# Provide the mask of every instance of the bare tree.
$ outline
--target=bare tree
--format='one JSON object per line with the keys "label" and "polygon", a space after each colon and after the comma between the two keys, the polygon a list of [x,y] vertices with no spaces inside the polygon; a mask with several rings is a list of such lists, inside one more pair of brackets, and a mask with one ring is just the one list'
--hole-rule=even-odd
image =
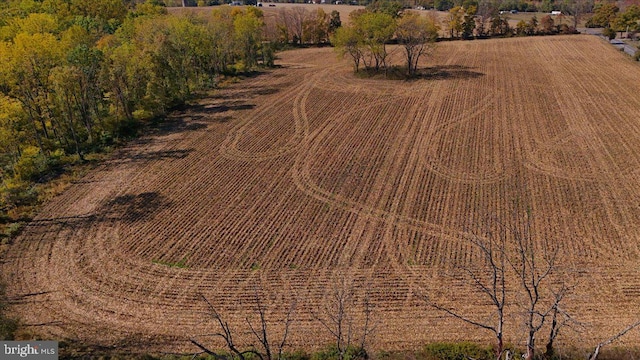
{"label": "bare tree", "polygon": [[331,292],[326,301],[321,313],[313,313],[314,318],[330,333],[335,340],[336,349],[339,360],[344,359],[355,341],[359,340],[359,351],[365,352],[368,338],[374,332],[376,327],[372,320],[373,309],[367,289],[361,305],[363,309],[361,314],[364,316],[362,328],[358,338],[358,328],[355,310],[358,305],[356,301],[354,292],[355,288],[353,282],[341,275],[335,282]]}
{"label": "bare tree", "polygon": [[[212,336],[222,338],[224,341],[228,350],[233,354],[232,357],[244,360],[246,355],[252,354],[263,360],[270,360],[275,359],[279,360],[283,358],[283,349],[285,348],[296,307],[296,300],[294,299],[290,304],[284,320],[284,330],[281,341],[276,344],[275,357],[274,356],[274,349],[270,339],[270,334],[268,330],[266,314],[266,309],[263,304],[261,294],[256,286],[254,289],[254,298],[256,309],[259,319],[259,327],[253,325],[248,317],[245,319],[252,333],[259,342],[262,348],[262,352],[256,350],[252,345],[250,350],[241,351],[234,341],[232,328],[229,325],[216,310],[210,301],[203,295],[202,297],[208,307],[209,312],[214,320],[220,328],[221,332],[201,336]],[[201,352],[194,355],[205,353],[214,356],[217,360],[228,359],[225,355],[217,353],[204,345],[193,337],[190,342],[199,348]]]}
{"label": "bare tree", "polygon": [[640,321],[637,321],[637,322],[627,327],[612,337],[598,344],[595,348],[593,353],[589,355],[589,360],[596,360],[599,355],[601,348],[605,346],[610,344],[623,336],[628,332],[639,326],[640,326]]}
{"label": "bare tree", "polygon": [[475,249],[480,252],[481,265],[467,265],[459,266],[480,293],[490,300],[493,310],[492,320],[480,321],[431,301],[428,303],[433,307],[467,323],[492,332],[496,338],[496,358],[500,359],[504,353],[504,321],[506,316],[515,314],[506,314],[507,292],[514,294],[513,298],[509,297],[509,303],[520,305],[524,312],[523,324],[526,330],[526,351],[524,358],[530,360],[534,358],[537,334],[549,323],[550,330],[547,345],[547,351],[552,353],[553,345],[562,327],[570,322],[571,318],[561,305],[570,288],[560,279],[560,252],[558,247],[547,245],[542,241],[535,241],[531,231],[531,219],[529,211],[523,218],[514,210],[512,221],[507,224],[495,218],[488,218],[482,224],[479,232],[473,233],[469,240]]}
{"label": "bare tree", "polygon": [[565,0],[562,5],[562,10],[567,14],[571,16],[573,20],[573,28],[577,29],[579,23],[584,16],[592,11],[594,6],[594,0]]}
{"label": "bare tree", "polygon": [[[235,356],[241,360],[245,360],[245,355],[249,354],[253,354],[257,356],[262,360],[265,358],[260,353],[252,349],[244,351],[240,351],[236,345],[233,338],[233,332],[229,325],[220,315],[208,299],[203,294],[202,297],[207,304],[213,320],[217,322],[222,332],[218,332],[210,335],[222,338],[225,342],[227,347]],[[213,356],[217,359],[227,359],[227,357],[211,350],[193,338],[189,341],[203,351],[198,354],[206,353]]]}
{"label": "bare tree", "polygon": [[495,232],[491,230],[490,223],[488,220],[482,230],[482,235],[474,234],[469,240],[479,252],[482,262],[479,267],[459,266],[460,268],[472,282],[479,292],[489,299],[493,308],[493,315],[491,321],[480,321],[461,314],[454,310],[440,305],[426,298],[429,305],[473,326],[492,332],[496,339],[496,359],[500,359],[504,352],[504,331],[506,292],[506,284],[505,273],[507,269],[506,248],[507,241],[505,232]]}
{"label": "bare tree", "polygon": [[[259,317],[259,322],[260,328],[256,329],[247,317],[246,320],[251,330],[251,331],[260,343],[264,351],[264,357],[266,360],[270,360],[274,359],[272,345],[269,339],[269,333],[267,327],[267,322],[265,314],[265,309],[262,303],[261,297],[256,286],[254,289],[256,306]],[[284,322],[284,332],[281,340],[277,345],[277,353],[275,359],[282,360],[282,355],[289,333],[290,326],[293,320],[293,315],[295,311],[297,302],[296,302],[295,298],[291,303],[288,309]]]}
{"label": "bare tree", "polygon": [[310,13],[305,7],[298,7],[286,8],[281,9],[278,13],[277,22],[283,36],[288,41],[290,41],[295,44],[301,44],[304,37],[305,23],[310,16]]}
{"label": "bare tree", "polygon": [[[549,292],[553,285],[549,281],[551,276],[558,271],[557,263],[560,248],[536,244],[531,233],[531,218],[528,210],[524,219],[518,219],[517,213],[514,213],[513,225],[509,226],[505,224],[502,225],[510,234],[514,247],[515,256],[509,258],[509,263],[519,282],[525,298],[524,306],[526,314],[524,322],[527,330],[526,343],[527,349],[524,358],[530,360],[534,359],[536,334],[541,330],[548,318],[552,315],[564,296],[564,289],[555,293],[562,295],[555,296],[555,300],[549,307],[545,307],[543,301],[545,296],[544,292]],[[561,288],[565,288],[564,283]]]}
{"label": "bare tree", "polygon": [[545,347],[545,358],[552,358],[555,353],[554,343],[563,328],[573,325],[582,325],[571,316],[561,305],[561,303],[565,296],[569,291],[569,287],[563,283],[558,291],[554,293],[554,300],[551,306],[551,321],[547,343]]}

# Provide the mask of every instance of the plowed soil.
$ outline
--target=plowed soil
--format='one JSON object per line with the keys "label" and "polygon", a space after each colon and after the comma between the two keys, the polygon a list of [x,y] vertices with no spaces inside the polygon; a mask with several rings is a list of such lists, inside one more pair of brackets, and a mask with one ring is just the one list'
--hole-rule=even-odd
{"label": "plowed soil", "polygon": [[[525,203],[531,214],[534,240],[557,244],[566,253],[562,264],[575,270],[567,280],[574,288],[565,305],[584,326],[563,332],[561,341],[585,346],[605,339],[640,317],[640,66],[595,37],[585,35],[443,43],[425,64],[431,76],[407,82],[354,77],[348,60],[338,60],[332,49],[304,49],[281,53],[278,68],[220,90],[194,107],[172,115],[167,124],[125,148],[44,207],[8,251],[1,266],[16,312],[30,328],[46,337],[139,351],[197,351],[187,340],[193,336],[214,347],[221,344],[201,335],[218,331],[201,296],[205,295],[236,331],[238,343],[252,343],[245,317],[255,319],[255,291],[260,294],[275,339],[292,298],[298,301],[290,339],[293,347],[314,348],[328,344],[331,336],[317,321],[342,278],[354,289],[355,309],[360,311],[366,294],[370,298],[376,330],[370,344],[377,349],[412,349],[432,340],[491,340],[491,335],[427,307],[423,296],[436,296],[446,305],[481,320],[490,318],[491,308],[466,277],[449,275],[459,264],[473,264],[479,257],[465,237],[471,220],[487,214],[507,220],[515,202]],[[511,343],[522,345],[520,318],[509,316],[506,332]],[[620,344],[640,344],[640,332],[629,333]],[[516,298],[509,304],[517,314]]]}

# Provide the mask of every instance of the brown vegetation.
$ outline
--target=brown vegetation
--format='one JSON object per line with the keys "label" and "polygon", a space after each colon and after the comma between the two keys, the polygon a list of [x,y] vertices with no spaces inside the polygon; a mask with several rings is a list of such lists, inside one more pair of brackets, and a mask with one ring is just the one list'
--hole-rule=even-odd
{"label": "brown vegetation", "polygon": [[[254,315],[254,283],[262,283],[265,318],[274,339],[283,338],[282,321],[295,297],[297,314],[288,338],[292,347],[319,347],[336,340],[313,315],[327,303],[337,274],[349,277],[354,306],[370,306],[378,323],[370,344],[377,349],[413,349],[429,341],[478,340],[490,343],[493,337],[429,307],[420,295],[427,294],[442,306],[483,320],[492,314],[492,304],[463,276],[453,277],[457,268],[474,266],[483,256],[468,240],[470,221],[486,213],[505,220],[514,212],[514,201],[529,208],[533,246],[552,244],[564,251],[564,263],[555,265],[572,270],[565,280],[573,286],[563,303],[585,328],[562,331],[555,344],[594,345],[636,320],[640,297],[639,247],[640,229],[640,187],[637,180],[640,163],[639,109],[640,73],[638,66],[593,36],[555,37],[443,43],[429,61],[426,77],[412,81],[357,79],[348,61],[338,60],[331,49],[305,49],[282,53],[278,68],[212,94],[198,105],[176,114],[153,135],[136,141],[48,204],[10,247],[1,266],[15,313],[45,336],[104,346],[130,346],[138,350],[198,351],[188,339],[214,331],[205,297],[233,329],[246,329],[246,318]],[[524,348],[526,336],[521,317],[505,318],[506,342]],[[256,341],[250,330],[233,335],[237,346]],[[366,312],[356,308],[349,320],[362,327]],[[618,344],[638,344],[640,334],[629,332]],[[518,303],[506,303],[506,313],[519,314]]]}

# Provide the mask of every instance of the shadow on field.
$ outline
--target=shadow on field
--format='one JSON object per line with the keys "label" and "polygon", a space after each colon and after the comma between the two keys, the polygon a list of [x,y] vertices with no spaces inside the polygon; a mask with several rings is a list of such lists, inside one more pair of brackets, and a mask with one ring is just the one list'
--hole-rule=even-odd
{"label": "shadow on field", "polygon": [[111,221],[122,222],[129,225],[139,222],[151,219],[161,210],[171,206],[173,204],[166,197],[156,192],[147,192],[138,194],[127,194],[116,197],[99,206],[92,214],[84,215],[37,219],[32,220],[26,227],[30,227],[33,234],[39,234],[60,231],[60,227],[56,230],[54,225],[59,225],[63,228],[70,228],[74,230],[89,228],[103,222]]}
{"label": "shadow on field", "polygon": [[485,75],[484,73],[473,71],[471,67],[464,66],[460,65],[442,65],[438,66],[430,67],[420,70],[418,76],[419,78],[430,79],[442,80],[451,79],[471,79],[480,77]]}
{"label": "shadow on field", "polygon": [[255,104],[245,104],[240,102],[236,104],[231,103],[227,104],[214,105],[210,104],[204,105],[199,104],[190,106],[189,111],[194,113],[199,114],[213,115],[230,111],[236,111],[249,110],[255,108]]}
{"label": "shadow on field", "polygon": [[177,122],[177,128],[174,127],[174,132],[183,131],[193,131],[207,128],[210,124],[219,123],[225,123],[229,121],[233,118],[229,112],[250,110],[255,108],[256,104],[248,104],[242,100],[219,100],[212,103],[197,104],[185,106],[180,112],[174,112],[169,118],[171,123]]}
{"label": "shadow on field", "polygon": [[181,114],[177,116],[169,116],[166,118],[153,124],[148,131],[148,135],[153,136],[162,136],[176,133],[194,131],[200,130],[206,128],[207,124],[198,121],[202,116],[190,116],[185,114]]}
{"label": "shadow on field", "polygon": [[137,150],[133,150],[123,149],[119,154],[120,159],[115,160],[120,164],[127,162],[137,162],[152,161],[172,159],[183,159],[189,155],[194,149],[161,150],[157,151],[141,152]]}
{"label": "shadow on field", "polygon": [[119,220],[130,224],[150,218],[161,209],[170,206],[171,202],[161,195],[156,192],[147,192],[136,195],[128,194],[119,196],[111,200],[102,206],[96,211],[99,215],[108,219]]}

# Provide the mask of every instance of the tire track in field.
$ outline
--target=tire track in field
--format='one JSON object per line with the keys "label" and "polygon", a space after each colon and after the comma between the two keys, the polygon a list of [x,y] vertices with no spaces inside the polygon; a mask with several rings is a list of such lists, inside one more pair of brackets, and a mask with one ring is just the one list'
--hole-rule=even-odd
{"label": "tire track in field", "polygon": [[[368,194],[375,199],[366,201],[367,193],[363,193],[364,199],[354,201],[328,189],[324,189],[313,180],[311,175],[312,163],[323,144],[322,140],[337,132],[336,128],[341,122],[333,121],[312,134],[297,156],[292,170],[293,181],[302,192],[318,200],[337,208],[359,215],[355,228],[360,229],[366,228],[365,224],[375,221],[383,221],[386,225],[385,235],[381,238],[386,239],[383,245],[385,256],[389,259],[388,263],[395,269],[394,273],[399,275],[406,274],[406,268],[402,265],[409,256],[404,245],[388,237],[395,227],[405,227],[435,236],[448,239],[448,243],[456,243],[460,241],[461,236],[469,236],[465,233],[451,230],[443,226],[401,215],[396,212],[401,209],[401,204],[395,201],[398,189],[395,182],[387,181],[380,177],[371,181],[379,181],[381,189]],[[404,128],[398,132],[413,135],[405,137],[399,145],[393,145],[389,151],[394,153],[386,157],[387,165],[379,165],[380,168],[394,167],[389,161],[399,157],[401,153],[411,153],[410,157],[405,156],[403,162],[395,165],[397,171],[391,174],[402,173],[400,188],[407,192],[407,185],[413,176],[407,170],[409,162],[416,163],[419,156],[419,151],[418,147],[413,147],[413,151],[408,151],[425,133],[416,131],[420,126],[420,121],[402,121]],[[379,105],[409,101],[413,102],[408,118],[414,117],[423,98],[396,96],[381,101],[371,103],[357,107],[352,106],[350,110],[343,118],[350,119]],[[343,251],[345,255],[341,263],[346,264],[362,264],[367,250],[367,243],[355,243]],[[453,123],[462,121],[466,114],[463,114],[447,123]],[[390,200],[394,202],[391,204],[385,203]],[[365,205],[371,202],[375,205]],[[439,92],[435,89],[433,93]]]}
{"label": "tire track in field", "polygon": [[[246,118],[230,131],[226,139],[220,147],[220,153],[224,156],[232,160],[249,161],[262,161],[285,155],[297,149],[309,132],[309,124],[303,109],[310,93],[317,82],[328,74],[332,68],[327,68],[313,74],[309,73],[305,74],[306,79],[302,81],[302,84],[296,87],[292,87],[284,93],[276,95],[280,98],[267,106],[262,107],[260,111]],[[256,122],[279,115],[281,109],[287,108],[286,104],[290,102],[290,97],[294,98],[293,102],[292,113],[287,115],[292,115],[292,120],[293,134],[285,144],[276,148],[263,151],[244,151],[239,149],[239,144],[241,140],[247,136],[247,132]]]}
{"label": "tire track in field", "polygon": [[[555,67],[550,67],[547,75],[559,79],[554,95],[560,111],[568,126],[567,130],[546,142],[529,154],[536,160],[527,162],[529,169],[537,171],[546,175],[571,181],[586,181],[592,183],[598,193],[610,223],[614,227],[616,235],[607,237],[608,247],[592,246],[595,252],[600,253],[603,257],[614,253],[623,258],[630,259],[638,256],[637,247],[628,245],[635,243],[632,239],[640,237],[640,228],[629,224],[637,224],[640,219],[637,206],[640,201],[640,194],[630,186],[623,172],[629,165],[620,168],[619,159],[624,158],[611,152],[610,144],[624,142],[624,137],[604,119],[612,118],[611,107],[603,108],[601,103],[591,101],[585,102],[594,85],[599,88],[597,84],[604,86],[611,81],[601,81],[596,77],[590,77],[587,83],[584,78],[590,67],[588,60],[584,68],[579,72],[568,61],[557,61]],[[560,51],[559,44],[548,44],[542,51],[555,52]],[[542,155],[546,154],[561,154],[562,160]],[[616,114],[618,119],[627,118],[622,114]],[[594,117],[600,120],[597,124],[592,121]],[[613,134],[607,139],[606,134]],[[633,136],[631,132],[625,136]],[[573,96],[566,96],[572,92]]]}
{"label": "tire track in field", "polygon": [[[460,183],[477,184],[488,184],[502,181],[512,175],[503,167],[498,171],[486,171],[487,169],[479,169],[485,171],[477,173],[462,171],[459,169],[455,169],[444,163],[443,156],[447,156],[449,153],[438,148],[434,147],[429,147],[428,154],[429,160],[426,164],[430,171],[448,180]],[[434,142],[440,139],[446,143],[449,138],[457,133],[455,128],[465,125],[470,128],[476,125],[482,125],[483,121],[481,115],[486,114],[488,109],[495,105],[495,99],[491,96],[485,96],[477,105],[435,128],[426,139]],[[480,117],[480,121],[476,120]]]}
{"label": "tire track in field", "polygon": [[[383,221],[387,225],[383,239],[387,239],[384,245],[385,253],[397,274],[406,274],[406,268],[402,265],[411,257],[405,245],[394,240],[390,240],[390,235],[396,227],[408,228],[440,239],[448,245],[448,251],[459,251],[461,239],[471,235],[462,231],[452,230],[445,226],[403,215],[396,213],[401,209],[402,203],[384,204],[385,198],[393,199],[397,196],[402,197],[393,186],[386,190],[390,194],[380,194],[380,199],[373,202],[379,205],[365,205],[364,201],[354,201],[328,189],[324,189],[313,180],[311,174],[311,164],[320,148],[323,139],[336,133],[335,126],[339,123],[335,121],[312,135],[312,144],[304,146],[297,158],[292,170],[293,181],[303,192],[327,204],[358,214],[360,223],[369,222],[373,220]],[[415,166],[419,147],[411,144],[430,142],[432,138],[444,135],[456,125],[472,122],[474,117],[494,105],[490,94],[485,97],[466,110],[456,115],[450,114],[427,132],[422,131],[418,137],[416,129],[407,129],[400,132],[413,135],[412,140],[404,144],[403,151],[412,154],[410,162]],[[508,174],[498,173],[490,178],[484,177],[484,182],[470,176],[458,175],[454,169],[448,172],[436,170],[432,160],[427,169],[444,178],[458,182],[483,183],[490,183],[503,180]],[[366,244],[357,244],[358,251],[351,248],[346,251],[350,263],[361,263],[367,248]],[[352,106],[351,111],[342,118],[349,119],[377,105],[384,104],[376,102],[357,107]],[[408,191],[408,183],[412,181],[413,173],[407,177],[408,167],[406,161],[400,172],[402,174],[401,187],[404,192]],[[397,103],[408,98],[406,94],[413,94],[410,89],[384,101]],[[436,82],[434,93],[438,93],[445,82]],[[416,101],[412,114],[408,117],[415,117],[418,105]],[[408,126],[418,123],[417,119],[413,121],[403,121]],[[335,90],[336,86],[327,86],[325,81],[321,87]],[[429,104],[428,99],[419,99],[422,103]],[[440,158],[431,152],[432,157]],[[347,84],[344,88],[350,88]]]}

